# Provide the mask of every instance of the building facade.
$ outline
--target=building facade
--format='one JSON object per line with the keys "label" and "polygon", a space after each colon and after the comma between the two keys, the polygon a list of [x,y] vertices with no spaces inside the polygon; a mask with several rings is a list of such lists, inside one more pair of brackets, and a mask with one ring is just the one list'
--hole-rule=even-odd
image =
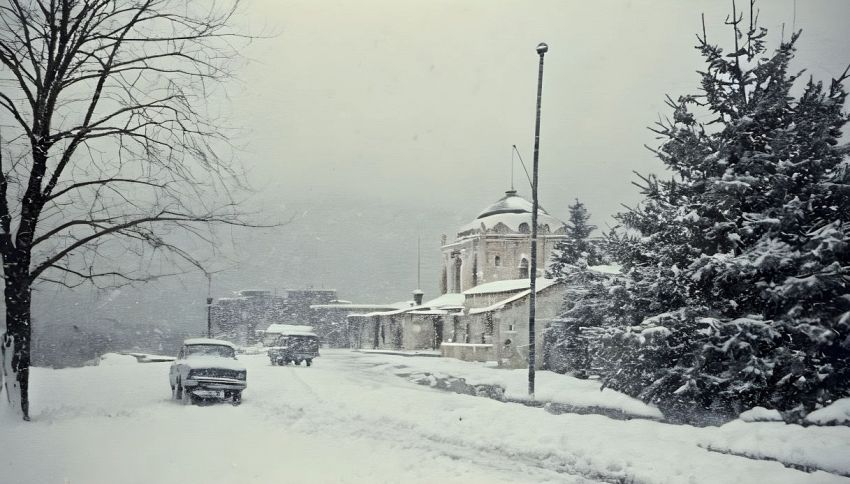
{"label": "building facade", "polygon": [[[471,222],[461,227],[450,243],[444,235],[441,245],[442,267],[440,285],[442,294],[434,299],[391,310],[354,313],[348,314],[349,327],[356,338],[352,346],[365,349],[419,351],[425,350],[440,351],[442,356],[474,361],[497,361],[501,366],[522,367],[526,365],[529,345],[528,330],[530,279],[532,204],[512,190],[483,211]],[[565,224],[539,207],[537,257],[539,270],[536,284],[537,304],[537,352],[542,355],[543,333],[548,321],[556,317],[563,303],[564,292],[562,284],[540,277],[547,266],[556,243],[565,237]]]}
{"label": "building facade", "polygon": [[[501,198],[481,212],[476,219],[460,228],[454,240],[450,242],[444,237],[442,241],[442,266],[440,286],[442,293],[460,293],[481,284],[495,281],[528,278],[531,255],[530,233],[532,208],[531,202],[517,195],[516,191],[510,190]],[[545,268],[555,244],[565,236],[565,224],[549,214],[542,207],[538,207],[538,237],[537,252],[538,268]]]}

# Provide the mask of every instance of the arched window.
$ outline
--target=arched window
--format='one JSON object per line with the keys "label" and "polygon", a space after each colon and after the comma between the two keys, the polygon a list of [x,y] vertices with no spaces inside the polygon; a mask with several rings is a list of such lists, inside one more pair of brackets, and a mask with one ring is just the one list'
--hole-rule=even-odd
{"label": "arched window", "polygon": [[519,232],[525,234],[530,233],[529,223],[524,222],[520,224],[518,228]]}
{"label": "arched window", "polygon": [[521,279],[530,277],[529,276],[529,264],[527,259],[523,258],[520,263],[519,268],[519,278]]}
{"label": "arched window", "polygon": [[501,260],[499,255],[496,255],[494,258],[494,266],[499,267],[501,264]]}

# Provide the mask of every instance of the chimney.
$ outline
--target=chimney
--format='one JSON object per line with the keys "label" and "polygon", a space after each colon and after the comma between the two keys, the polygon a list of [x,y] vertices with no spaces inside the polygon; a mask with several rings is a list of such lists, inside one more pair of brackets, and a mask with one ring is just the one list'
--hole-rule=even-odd
{"label": "chimney", "polygon": [[415,305],[416,306],[421,306],[423,301],[424,292],[420,289],[418,289],[413,291],[413,297]]}

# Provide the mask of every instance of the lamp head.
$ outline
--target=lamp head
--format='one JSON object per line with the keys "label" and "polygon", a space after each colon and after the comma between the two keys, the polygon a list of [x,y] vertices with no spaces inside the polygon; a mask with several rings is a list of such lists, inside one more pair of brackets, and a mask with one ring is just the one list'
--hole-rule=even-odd
{"label": "lamp head", "polygon": [[540,42],[537,47],[536,49],[537,53],[541,55],[545,54],[548,50],[548,45],[545,43]]}

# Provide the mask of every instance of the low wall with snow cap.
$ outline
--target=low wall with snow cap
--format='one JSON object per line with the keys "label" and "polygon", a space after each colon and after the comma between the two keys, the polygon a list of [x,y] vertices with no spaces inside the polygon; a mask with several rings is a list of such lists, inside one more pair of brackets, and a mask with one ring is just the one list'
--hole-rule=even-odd
{"label": "low wall with snow cap", "polygon": [[479,362],[494,361],[495,356],[492,344],[451,343],[441,343],[441,356],[445,357],[454,358],[465,361],[475,361]]}

